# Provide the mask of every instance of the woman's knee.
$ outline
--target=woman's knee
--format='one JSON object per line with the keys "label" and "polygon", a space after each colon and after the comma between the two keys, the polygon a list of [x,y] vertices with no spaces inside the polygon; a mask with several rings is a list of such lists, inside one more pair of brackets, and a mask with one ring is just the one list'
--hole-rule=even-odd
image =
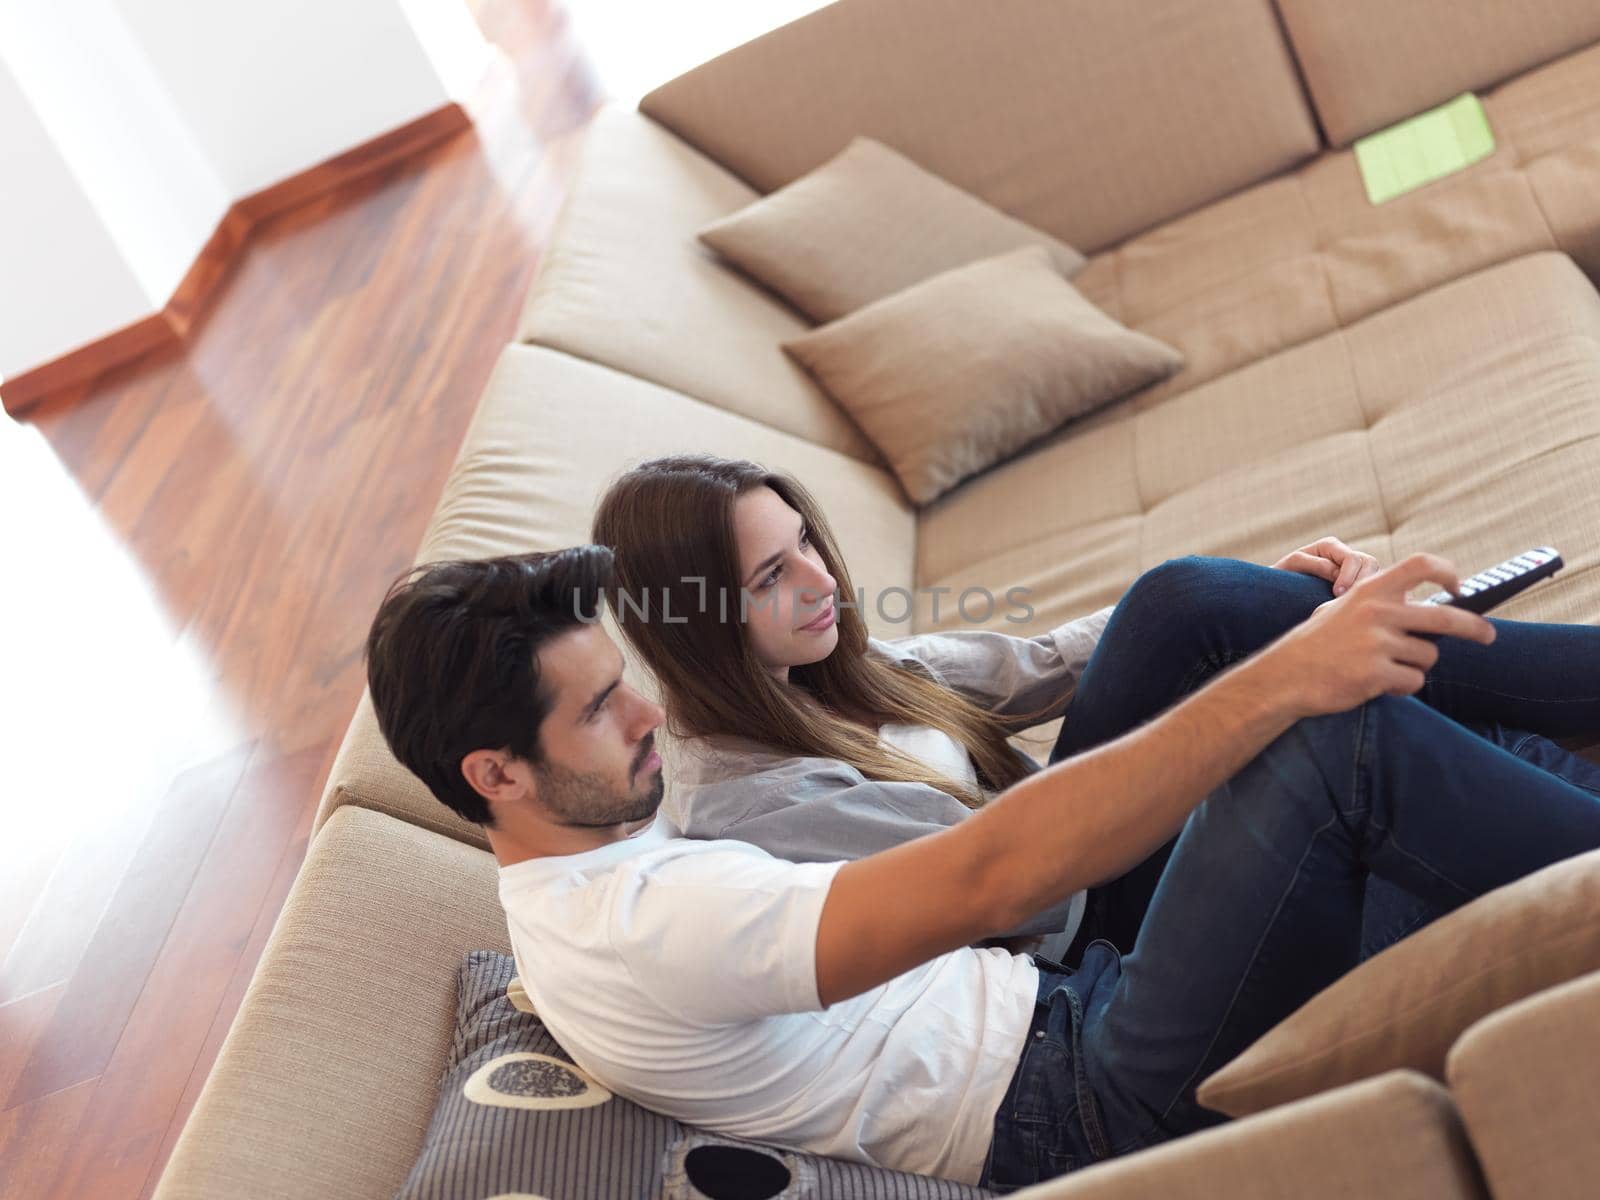
{"label": "woman's knee", "polygon": [[1152,617],[1205,617],[1230,611],[1248,596],[1248,569],[1250,565],[1219,558],[1191,555],[1167,560],[1139,575],[1122,602]]}
{"label": "woman's knee", "polygon": [[1329,598],[1324,581],[1233,559],[1193,555],[1170,559],[1145,572],[1135,582],[1122,601],[1147,620],[1180,621],[1192,631],[1203,630],[1240,643],[1240,652],[1249,652],[1304,618],[1320,603]]}

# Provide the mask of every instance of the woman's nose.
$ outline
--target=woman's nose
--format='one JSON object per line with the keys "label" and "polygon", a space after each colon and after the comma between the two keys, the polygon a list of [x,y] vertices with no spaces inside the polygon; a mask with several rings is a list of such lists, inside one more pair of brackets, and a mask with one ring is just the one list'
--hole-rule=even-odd
{"label": "woman's nose", "polygon": [[825,568],[819,565],[808,564],[809,575],[802,581],[801,592],[802,600],[813,601],[832,594],[836,588],[836,580]]}

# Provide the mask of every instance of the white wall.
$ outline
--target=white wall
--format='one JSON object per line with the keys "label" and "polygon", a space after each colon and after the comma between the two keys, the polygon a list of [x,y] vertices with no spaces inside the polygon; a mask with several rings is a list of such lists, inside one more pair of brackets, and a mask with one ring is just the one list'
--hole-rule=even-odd
{"label": "white wall", "polygon": [[632,103],[657,86],[722,53],[824,6],[833,0],[566,0],[565,7],[575,39],[582,47],[609,96]]}
{"label": "white wall", "polygon": [[[60,154],[113,238],[146,297],[145,316],[162,306],[228,207],[231,197],[197,146],[164,87],[140,51],[113,0],[75,0],[50,6],[27,0],[0,0],[0,60],[8,66]],[[27,175],[17,174],[11,187],[24,192],[30,187]]]}
{"label": "white wall", "polygon": [[150,300],[90,200],[4,62],[0,60],[0,144],[4,149],[5,184],[0,185],[0,377],[39,363],[83,340],[82,330],[109,332],[150,314]]}
{"label": "white wall", "polygon": [[398,0],[117,0],[138,42],[191,127],[198,144],[234,197],[244,196],[449,102],[449,91]]}
{"label": "white wall", "polygon": [[162,308],[231,203],[467,95],[490,53],[460,0],[0,0],[0,136],[6,181],[0,188],[0,378],[38,366]]}

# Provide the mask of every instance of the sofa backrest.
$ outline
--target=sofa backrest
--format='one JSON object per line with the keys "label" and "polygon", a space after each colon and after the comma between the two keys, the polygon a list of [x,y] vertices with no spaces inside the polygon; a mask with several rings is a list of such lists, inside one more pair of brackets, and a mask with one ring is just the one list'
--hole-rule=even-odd
{"label": "sofa backrest", "polygon": [[[629,375],[546,347],[514,344],[504,350],[475,413],[415,561],[420,563],[554,549],[587,541],[595,505],[612,480],[630,466],[661,455],[693,452],[751,459],[792,474],[820,495],[857,586],[873,592],[913,588],[916,514],[887,470]],[[454,815],[393,757],[379,730],[369,697],[364,694],[330,772],[315,825],[318,830],[338,808],[354,803],[470,844],[486,846],[482,829]],[[875,604],[862,612],[874,636],[891,637],[912,632],[897,606],[887,614]],[[631,682],[649,691],[650,680],[630,662]],[[659,743],[670,768],[674,742],[663,734]]]}
{"label": "sofa backrest", "polygon": [[858,133],[876,137],[956,184],[1089,253],[1283,170],[1319,151],[1320,137],[1270,0],[841,0],[681,75],[644,97],[639,107],[763,193],[782,186],[834,156]]}
{"label": "sofa backrest", "polygon": [[1277,0],[1285,27],[1329,143],[1341,147],[1366,134],[1441,103],[1465,91],[1480,90],[1600,39],[1600,4],[1595,0]]}
{"label": "sofa backrest", "polygon": [[882,458],[842,409],[779,346],[811,328],[809,320],[729,266],[695,238],[699,229],[758,200],[758,193],[658,123],[627,105],[609,104],[598,110],[582,140],[566,200],[544,251],[519,324],[518,340],[544,346],[641,378],[872,464]]}

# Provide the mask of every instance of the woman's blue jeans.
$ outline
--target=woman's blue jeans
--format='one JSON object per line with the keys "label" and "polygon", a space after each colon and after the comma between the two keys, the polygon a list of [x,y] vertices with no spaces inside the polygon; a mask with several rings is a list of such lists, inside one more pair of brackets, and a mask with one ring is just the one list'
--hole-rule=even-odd
{"label": "woman's blue jeans", "polygon": [[[1383,697],[1351,711],[1299,722],[1202,803],[1132,886],[1092,890],[1090,905],[1135,932],[1124,956],[1110,940],[1092,938],[1071,971],[1041,961],[1039,1005],[1018,1069],[999,1112],[984,1183],[1005,1191],[1224,1121],[1193,1098],[1199,1082],[1356,964],[1364,951],[1363,914],[1379,885],[1412,903],[1419,924],[1565,857],[1600,847],[1600,770],[1546,740],[1600,729],[1600,628],[1499,622],[1493,647],[1444,638],[1438,663],[1420,697]],[[1331,596],[1325,581],[1222,560],[1182,559],[1148,572],[1124,597],[1078,686],[1057,750],[1063,756],[1088,748],[1150,718],[1216,671],[1265,644]]]}
{"label": "woman's blue jeans", "polygon": [[[1104,743],[1148,721],[1230,665],[1259,650],[1332,598],[1331,584],[1318,578],[1227,559],[1190,557],[1168,561],[1141,576],[1122,598],[1080,681],[1050,759],[1053,763]],[[1417,698],[1517,756],[1600,795],[1600,766],[1565,750],[1550,739],[1600,733],[1600,628],[1494,620],[1498,636],[1491,646],[1448,638],[1439,641],[1440,657]],[[1097,936],[1128,954],[1176,839],[1119,879],[1093,891],[1069,961]],[[1370,957],[1441,914],[1424,899],[1381,879],[1371,881],[1364,906],[1361,958]]]}

